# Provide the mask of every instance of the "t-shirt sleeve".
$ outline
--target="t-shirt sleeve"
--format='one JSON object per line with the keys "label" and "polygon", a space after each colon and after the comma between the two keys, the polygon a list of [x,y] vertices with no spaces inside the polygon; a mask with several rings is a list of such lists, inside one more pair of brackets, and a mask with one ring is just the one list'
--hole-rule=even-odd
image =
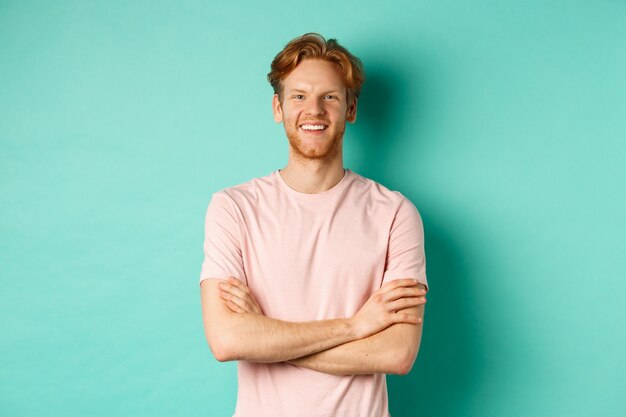
{"label": "t-shirt sleeve", "polygon": [[414,278],[426,286],[428,292],[428,284],[426,276],[426,268],[424,244],[424,235],[422,219],[416,207],[410,200],[403,196],[401,203],[397,211],[391,226],[387,251],[386,262],[382,283],[381,285],[393,280],[403,278]]}
{"label": "t-shirt sleeve", "polygon": [[205,222],[204,254],[199,283],[208,278],[226,279],[231,276],[235,277],[247,284],[244,271],[241,247],[241,233],[237,216],[237,208],[234,202],[225,192],[221,191],[213,194],[210,202],[206,211]]}

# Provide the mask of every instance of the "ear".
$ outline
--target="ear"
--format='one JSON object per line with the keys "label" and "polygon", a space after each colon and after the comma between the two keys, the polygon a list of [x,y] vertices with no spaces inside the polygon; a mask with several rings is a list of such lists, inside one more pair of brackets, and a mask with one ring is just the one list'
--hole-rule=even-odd
{"label": "ear", "polygon": [[272,102],[273,113],[275,122],[280,123],[283,119],[283,115],[280,101],[277,94],[274,94]]}
{"label": "ear", "polygon": [[357,111],[357,99],[354,99],[353,103],[348,107],[346,115],[346,119],[348,122],[353,123],[356,121]]}

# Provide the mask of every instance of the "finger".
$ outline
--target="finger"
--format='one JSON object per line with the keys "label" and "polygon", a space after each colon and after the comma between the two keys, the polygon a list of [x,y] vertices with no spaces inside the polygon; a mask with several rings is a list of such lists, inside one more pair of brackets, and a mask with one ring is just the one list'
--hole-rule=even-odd
{"label": "finger", "polygon": [[380,299],[381,297],[382,302],[389,302],[405,297],[419,296],[423,294],[418,293],[416,287],[394,287],[396,288],[391,288],[384,292],[380,294]]}
{"label": "finger", "polygon": [[246,286],[246,284],[239,280],[233,277],[230,277],[228,281],[231,285],[235,286],[230,288],[236,288],[233,292],[238,295],[241,296],[241,292],[238,292],[237,289],[243,291],[246,295],[251,305],[251,307],[255,306],[259,309],[260,309],[253,298],[250,291],[249,287]]}
{"label": "finger", "polygon": [[238,312],[251,312],[251,310],[248,304],[245,299],[242,299],[238,297],[230,295],[226,295],[227,299],[227,303],[229,302],[234,305],[241,311]]}
{"label": "finger", "polygon": [[243,281],[233,277],[230,277],[228,281],[237,288],[241,289],[241,290],[247,294],[250,294],[250,290]]}
{"label": "finger", "polygon": [[234,297],[240,298],[242,302],[239,303],[240,306],[245,305],[245,309],[249,312],[253,312],[257,314],[263,314],[261,309],[256,302],[252,296],[248,287],[241,281],[233,277],[228,278],[229,283],[225,283],[225,282],[220,285],[220,288],[223,288],[223,291],[228,293]]}
{"label": "finger", "polygon": [[230,286],[230,287],[225,288],[221,291],[229,295],[234,298],[238,298],[245,302],[248,306],[248,310],[256,310],[260,309],[253,298],[249,293]]}
{"label": "finger", "polygon": [[419,324],[422,322],[422,318],[417,316],[405,313],[396,313],[392,315],[392,319],[394,323],[400,323]]}
{"label": "finger", "polygon": [[227,292],[231,294],[240,298],[246,298],[247,296],[247,292],[240,288],[226,282],[223,282],[219,284],[220,291],[221,290]]}
{"label": "finger", "polygon": [[254,303],[250,301],[247,301],[248,309],[249,307],[250,312],[255,314],[259,314],[259,310],[258,306]]}
{"label": "finger", "polygon": [[405,308],[421,305],[426,303],[425,297],[405,297],[394,301],[387,304],[388,311],[396,311],[401,310]]}
{"label": "finger", "polygon": [[230,300],[226,302],[226,303],[229,308],[235,312],[240,313],[245,313],[245,311],[240,307],[231,301]]}
{"label": "finger", "polygon": [[241,281],[238,279],[233,277],[229,277],[228,280],[229,283],[237,287],[242,289],[247,290],[247,286]]}
{"label": "finger", "polygon": [[395,280],[385,282],[380,288],[389,287],[394,286],[392,287],[402,286],[413,285],[417,284],[417,281],[413,278],[399,278],[397,279],[393,279]]}
{"label": "finger", "polygon": [[426,294],[426,291],[422,289],[417,286],[410,287],[400,287],[392,289],[383,294],[383,299],[386,301],[392,301],[404,297],[411,297],[422,296]]}
{"label": "finger", "polygon": [[400,287],[412,286],[417,284],[418,282],[417,280],[410,278],[402,278],[400,279],[396,279],[388,282],[381,286],[381,289],[384,288],[388,289]]}
{"label": "finger", "polygon": [[241,310],[239,306],[231,300],[233,298],[232,295],[227,293],[220,290],[218,293],[221,299],[222,298],[223,299],[227,306],[228,307],[235,312],[241,312]]}
{"label": "finger", "polygon": [[224,301],[233,303],[236,305],[241,307],[242,302],[241,302],[240,298],[230,292],[229,292],[225,290],[220,290],[219,293],[220,297],[225,300]]}

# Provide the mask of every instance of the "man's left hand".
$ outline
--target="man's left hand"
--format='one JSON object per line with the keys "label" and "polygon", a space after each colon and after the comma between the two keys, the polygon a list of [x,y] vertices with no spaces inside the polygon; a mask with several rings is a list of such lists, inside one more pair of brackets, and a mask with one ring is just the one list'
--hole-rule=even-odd
{"label": "man's left hand", "polygon": [[233,311],[239,313],[246,313],[264,315],[260,307],[252,295],[248,287],[241,281],[233,277],[229,277],[228,281],[223,281],[218,285],[220,290],[220,297],[225,301],[227,306]]}

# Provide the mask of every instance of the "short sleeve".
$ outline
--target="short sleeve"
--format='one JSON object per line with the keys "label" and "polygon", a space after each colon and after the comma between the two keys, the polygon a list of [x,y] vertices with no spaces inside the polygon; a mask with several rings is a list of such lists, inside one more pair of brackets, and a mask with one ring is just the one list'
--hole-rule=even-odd
{"label": "short sleeve", "polygon": [[382,284],[396,279],[405,278],[415,278],[420,283],[424,284],[428,290],[428,284],[426,276],[426,269],[424,242],[424,235],[422,219],[417,209],[410,200],[403,196],[391,226],[387,251],[386,261]]}
{"label": "short sleeve", "polygon": [[237,216],[237,208],[234,202],[225,192],[221,191],[213,194],[210,202],[206,211],[205,222],[204,255],[200,276],[200,283],[205,279],[210,278],[227,279],[230,275],[247,283],[244,271],[241,247],[241,233]]}

